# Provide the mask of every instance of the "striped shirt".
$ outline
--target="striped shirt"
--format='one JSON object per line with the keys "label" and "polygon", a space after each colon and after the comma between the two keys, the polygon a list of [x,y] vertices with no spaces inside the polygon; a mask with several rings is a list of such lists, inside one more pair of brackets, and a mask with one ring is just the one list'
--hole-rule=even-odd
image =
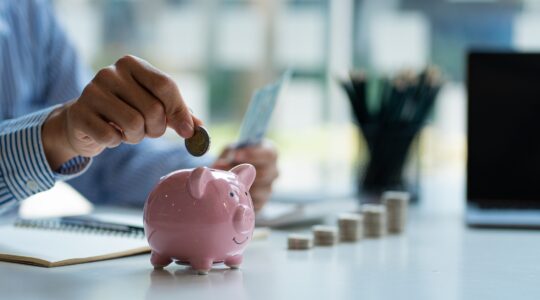
{"label": "striped shirt", "polygon": [[67,162],[57,170],[52,170],[47,162],[41,141],[41,127],[52,110],[62,103],[79,96],[86,83],[90,80],[89,73],[80,62],[73,47],[69,42],[54,16],[52,8],[47,0],[1,0],[0,5],[0,211],[5,211],[31,195],[49,189],[59,180],[66,180],[81,193],[94,203],[116,204],[141,206],[152,187],[162,175],[179,168],[187,168],[209,163],[209,157],[196,159],[189,156],[184,147],[158,139],[144,141],[138,145],[122,145],[114,149],[108,149],[95,158],[77,157]]}

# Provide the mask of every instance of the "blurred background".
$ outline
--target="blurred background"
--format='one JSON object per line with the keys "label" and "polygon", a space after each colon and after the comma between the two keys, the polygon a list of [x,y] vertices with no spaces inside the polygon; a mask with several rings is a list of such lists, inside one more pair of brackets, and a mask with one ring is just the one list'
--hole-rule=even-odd
{"label": "blurred background", "polygon": [[[295,75],[276,108],[269,134],[279,150],[281,175],[276,186],[276,198],[303,201],[347,197],[355,193],[358,169],[366,159],[364,143],[351,119],[348,102],[336,79],[346,77],[349,70],[362,68],[374,75],[391,75],[404,68],[419,70],[431,63],[440,66],[446,77],[446,83],[440,93],[430,123],[424,128],[412,152],[411,172],[420,174],[420,194],[437,190],[437,197],[422,199],[424,207],[432,210],[459,211],[463,210],[465,165],[465,108],[464,71],[467,48],[488,46],[507,49],[540,50],[540,1],[452,0],[278,0],[53,0],[57,14],[84,61],[95,71],[112,63],[126,53],[142,57],[169,74],[176,80],[186,100],[195,113],[205,121],[212,137],[212,152],[217,155],[223,146],[236,139],[244,112],[254,90],[275,79],[289,67],[294,67]],[[168,135],[173,142],[182,143],[178,137]]]}

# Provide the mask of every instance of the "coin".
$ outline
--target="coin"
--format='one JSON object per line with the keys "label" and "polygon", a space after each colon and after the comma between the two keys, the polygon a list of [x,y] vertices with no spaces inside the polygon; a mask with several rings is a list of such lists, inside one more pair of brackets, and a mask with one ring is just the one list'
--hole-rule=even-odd
{"label": "coin", "polygon": [[406,226],[408,205],[410,197],[410,194],[406,192],[392,191],[388,191],[383,194],[382,198],[382,202],[386,205],[387,213],[387,224],[389,233],[400,233],[404,231]]}
{"label": "coin", "polygon": [[340,241],[352,242],[359,241],[363,234],[363,216],[359,214],[346,213],[338,215],[338,224],[340,237]]}
{"label": "coin", "polygon": [[210,137],[207,131],[204,127],[197,126],[194,131],[193,136],[185,140],[185,145],[189,153],[194,156],[201,156],[205,154],[208,150],[210,145]]}
{"label": "coin", "polygon": [[311,235],[303,234],[290,234],[288,237],[288,249],[293,250],[306,250],[313,247],[313,239]]}
{"label": "coin", "polygon": [[338,241],[338,228],[334,226],[320,225],[316,225],[312,227],[314,238],[314,244],[320,246],[331,246],[337,243]]}
{"label": "coin", "polygon": [[365,237],[376,238],[383,236],[386,232],[386,210],[385,206],[376,204],[363,204],[362,207],[362,212],[364,224],[363,223],[364,235]]}

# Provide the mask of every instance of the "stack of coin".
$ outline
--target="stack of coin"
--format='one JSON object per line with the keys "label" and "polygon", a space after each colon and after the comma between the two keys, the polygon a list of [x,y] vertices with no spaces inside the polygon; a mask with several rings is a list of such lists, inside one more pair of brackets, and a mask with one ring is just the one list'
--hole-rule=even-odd
{"label": "stack of coin", "polygon": [[337,243],[338,241],[338,229],[334,226],[319,225],[315,225],[314,227],[313,225],[313,232],[315,241],[315,245],[322,246],[331,246]]}
{"label": "stack of coin", "polygon": [[288,237],[288,249],[293,250],[305,250],[309,249],[313,247],[313,239],[311,235],[305,234],[290,234]]}
{"label": "stack of coin", "polygon": [[406,192],[388,191],[383,194],[382,199],[383,203],[386,205],[387,213],[387,220],[388,232],[393,233],[400,233],[404,231],[406,226],[408,204],[410,198],[410,194]]}
{"label": "stack of coin", "polygon": [[346,214],[342,214],[338,216],[338,223],[339,227],[340,241],[344,241],[351,242],[357,241],[361,239],[363,232],[363,217],[359,214],[348,213]]}
{"label": "stack of coin", "polygon": [[375,238],[383,236],[386,232],[386,211],[385,206],[376,204],[366,204],[362,206],[362,210],[364,225],[364,236],[367,237]]}

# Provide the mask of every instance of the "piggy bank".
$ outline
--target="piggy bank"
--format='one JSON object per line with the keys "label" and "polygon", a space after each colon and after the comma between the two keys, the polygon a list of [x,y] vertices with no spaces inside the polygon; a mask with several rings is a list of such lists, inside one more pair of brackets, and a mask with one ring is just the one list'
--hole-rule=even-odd
{"label": "piggy bank", "polygon": [[242,261],[242,253],[252,236],[255,216],[252,201],[249,190],[256,176],[255,168],[249,164],[241,164],[228,171],[217,170],[204,167],[186,170],[179,170],[162,177],[148,197],[144,209],[144,225],[146,237],[151,248],[151,256],[150,261],[155,268],[162,268],[174,261],[179,264],[189,265],[200,274],[207,274],[213,264],[222,263],[232,268],[238,268]]}

